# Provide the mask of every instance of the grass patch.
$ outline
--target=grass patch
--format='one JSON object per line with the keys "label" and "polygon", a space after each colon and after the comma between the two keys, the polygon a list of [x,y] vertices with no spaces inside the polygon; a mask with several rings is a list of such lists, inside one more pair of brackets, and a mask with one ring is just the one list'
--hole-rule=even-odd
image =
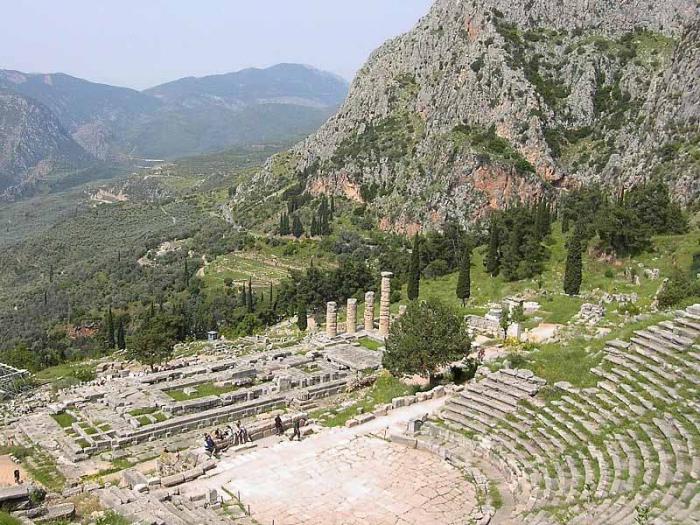
{"label": "grass patch", "polygon": [[[311,414],[311,418],[318,419],[321,424],[328,427],[333,427],[344,426],[347,421],[357,415],[360,408],[363,413],[372,412],[377,405],[389,403],[394,398],[414,394],[419,388],[407,385],[388,373],[384,372],[375,383],[365,394],[362,398],[357,400],[353,405],[341,410],[337,410],[333,409],[328,411],[322,409]],[[324,416],[320,415],[325,412],[329,412]]]}
{"label": "grass patch", "polygon": [[499,489],[498,484],[493,481],[489,481],[489,496],[491,501],[491,505],[493,506],[495,510],[502,508],[503,504],[503,500],[502,495]]}
{"label": "grass patch", "polygon": [[358,339],[358,343],[362,346],[370,350],[377,351],[384,345],[381,343],[371,338],[367,337],[363,337]]}
{"label": "grass patch", "polygon": [[76,422],[76,419],[71,415],[66,412],[61,412],[61,413],[50,415],[62,428],[68,428],[72,426],[72,424]]}
{"label": "grass patch", "polygon": [[130,416],[136,417],[153,414],[159,410],[157,407],[144,407],[146,408],[141,408],[132,410],[128,412]]}
{"label": "grass patch", "polygon": [[217,386],[211,382],[196,385],[194,394],[189,395],[184,392],[184,389],[177,389],[166,391],[166,394],[176,401],[183,401],[210,396],[217,396],[237,390],[239,388],[232,385],[223,387]]}
{"label": "grass patch", "polygon": [[57,468],[57,465],[51,456],[43,451],[33,448],[30,453],[22,463],[30,474],[33,480],[45,487],[48,491],[61,492],[65,484],[65,478]]}
{"label": "grass patch", "polygon": [[22,525],[22,522],[18,519],[3,511],[0,511],[0,525]]}

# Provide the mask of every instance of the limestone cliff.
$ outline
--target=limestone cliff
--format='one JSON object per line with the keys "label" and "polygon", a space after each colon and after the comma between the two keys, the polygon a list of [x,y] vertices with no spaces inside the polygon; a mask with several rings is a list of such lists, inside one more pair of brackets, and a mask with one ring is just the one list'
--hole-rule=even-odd
{"label": "limestone cliff", "polygon": [[439,0],[411,32],[389,41],[373,53],[352,84],[347,102],[320,130],[282,157],[274,158],[235,196],[234,203],[268,202],[271,195],[300,182],[309,193],[333,193],[370,204],[381,218],[381,226],[401,231],[439,224],[448,215],[468,222],[513,199],[553,193],[584,181],[598,180],[611,185],[630,184],[658,171],[669,179],[677,195],[687,201],[698,196],[700,154],[698,150],[698,14],[695,0],[459,0]]}

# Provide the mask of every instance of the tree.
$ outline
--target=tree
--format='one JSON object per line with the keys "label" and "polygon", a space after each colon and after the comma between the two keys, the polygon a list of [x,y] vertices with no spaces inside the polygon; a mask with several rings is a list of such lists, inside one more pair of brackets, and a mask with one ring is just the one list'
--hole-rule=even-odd
{"label": "tree", "polygon": [[499,321],[500,326],[503,331],[504,337],[504,342],[507,338],[507,333],[509,328],[512,323],[510,308],[507,306],[503,308],[501,317]]}
{"label": "tree", "polygon": [[470,349],[470,340],[463,325],[463,319],[454,309],[434,297],[422,302],[414,301],[408,307],[406,313],[393,323],[385,344],[386,349],[383,358],[383,366],[397,377],[418,374],[428,377],[432,383],[434,376],[440,368],[467,356]]}
{"label": "tree", "polygon": [[246,303],[247,309],[249,313],[253,313],[255,308],[254,299],[252,288],[252,277],[249,277],[247,289],[247,296]]}
{"label": "tree", "polygon": [[123,318],[120,318],[117,327],[117,333],[116,344],[118,349],[121,350],[127,349],[126,348],[125,330]]}
{"label": "tree", "polygon": [[420,289],[420,239],[418,234],[415,234],[409,268],[408,282],[407,291],[408,299],[413,301],[418,298]]}
{"label": "tree", "polygon": [[107,349],[113,349],[115,346],[115,336],[114,338],[115,330],[114,321],[112,312],[111,307],[109,307],[106,314],[105,323],[105,344]]}
{"label": "tree", "polygon": [[289,217],[287,213],[282,213],[280,217],[279,231],[280,235],[285,236],[291,234],[290,228]]}
{"label": "tree", "polygon": [[292,229],[292,233],[297,239],[301,237],[303,235],[304,231],[303,226],[300,219],[297,214],[293,216]]}
{"label": "tree", "polygon": [[524,303],[520,302],[513,307],[510,313],[511,322],[520,323],[525,322],[525,316],[523,304]]}
{"label": "tree", "polygon": [[307,329],[307,319],[308,315],[307,312],[306,305],[302,303],[297,310],[297,325],[300,331],[305,332]]}
{"label": "tree", "polygon": [[464,250],[459,272],[456,291],[457,296],[462,302],[462,306],[465,306],[466,300],[470,298],[470,288],[471,284],[470,280],[471,262],[471,247],[467,246]]}
{"label": "tree", "polygon": [[492,219],[490,227],[488,251],[484,261],[485,270],[489,274],[494,277],[498,275],[500,270],[500,231],[499,226],[496,221]]}
{"label": "tree", "polygon": [[184,288],[186,288],[189,286],[190,276],[187,257],[184,258],[183,276],[183,280]]}
{"label": "tree", "polygon": [[129,342],[128,355],[129,359],[135,360],[144,365],[149,366],[153,370],[155,366],[168,360],[172,355],[177,333],[176,323],[174,319],[164,314],[159,314],[146,320]]}
{"label": "tree", "polygon": [[565,294],[572,296],[579,294],[582,282],[582,253],[583,249],[582,244],[582,235],[579,227],[575,227],[574,231],[568,243],[568,249],[565,268],[563,285]]}

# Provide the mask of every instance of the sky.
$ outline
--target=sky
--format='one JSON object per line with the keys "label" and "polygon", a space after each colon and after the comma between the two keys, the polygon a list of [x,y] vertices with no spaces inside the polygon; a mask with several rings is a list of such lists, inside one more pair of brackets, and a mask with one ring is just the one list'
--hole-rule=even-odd
{"label": "sky", "polygon": [[387,39],[409,30],[430,9],[431,0],[1,0],[2,26],[0,33],[0,69],[47,73],[61,72],[98,82],[141,89],[186,76],[198,76],[235,71],[248,67],[264,67],[284,62],[303,63],[336,73],[350,80],[372,51]]}

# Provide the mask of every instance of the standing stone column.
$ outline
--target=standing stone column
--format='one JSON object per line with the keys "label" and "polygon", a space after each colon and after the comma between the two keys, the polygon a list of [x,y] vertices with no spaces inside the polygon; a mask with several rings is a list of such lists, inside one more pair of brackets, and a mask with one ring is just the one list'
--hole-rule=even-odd
{"label": "standing stone column", "polygon": [[366,331],[370,331],[374,329],[374,300],[375,294],[371,291],[365,293],[364,319],[364,328]]}
{"label": "standing stone column", "polygon": [[385,337],[389,335],[390,321],[390,305],[391,283],[391,278],[393,277],[393,273],[389,272],[382,272],[380,303],[380,310],[379,333],[380,335]]}
{"label": "standing stone column", "polygon": [[347,301],[346,318],[346,334],[355,334],[357,326],[357,300],[353,298],[349,298]]}
{"label": "standing stone column", "polygon": [[337,302],[327,302],[326,328],[326,333],[329,338],[333,338],[337,336]]}

